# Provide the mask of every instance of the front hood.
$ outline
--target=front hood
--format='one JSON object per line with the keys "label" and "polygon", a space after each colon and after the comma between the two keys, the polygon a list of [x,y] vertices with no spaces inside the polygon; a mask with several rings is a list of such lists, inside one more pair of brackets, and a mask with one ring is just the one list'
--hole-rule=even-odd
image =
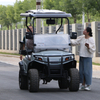
{"label": "front hood", "polygon": [[60,55],[58,56],[65,55],[71,55],[73,53],[69,53],[64,51],[42,51],[34,54],[36,55],[40,55],[44,56],[43,55],[45,56],[52,55],[50,56],[55,55]]}

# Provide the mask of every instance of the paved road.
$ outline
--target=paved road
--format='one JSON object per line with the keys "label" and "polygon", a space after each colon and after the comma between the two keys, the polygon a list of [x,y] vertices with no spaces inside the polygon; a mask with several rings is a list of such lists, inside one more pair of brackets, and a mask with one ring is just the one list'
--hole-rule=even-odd
{"label": "paved road", "polygon": [[59,89],[56,81],[52,81],[46,85],[43,85],[41,80],[40,85],[40,89],[38,93],[29,93],[28,90],[20,90],[18,84],[18,72],[19,68],[18,66],[2,63],[0,61],[0,100],[100,100],[100,79],[93,79],[92,90],[90,91],[83,91],[73,92],[69,92],[69,90],[61,90]]}

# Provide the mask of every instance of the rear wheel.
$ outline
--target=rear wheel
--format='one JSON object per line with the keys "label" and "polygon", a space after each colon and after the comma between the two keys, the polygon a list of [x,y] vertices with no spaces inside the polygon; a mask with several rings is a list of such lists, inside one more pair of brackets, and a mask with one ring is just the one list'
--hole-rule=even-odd
{"label": "rear wheel", "polygon": [[66,78],[61,78],[63,79],[58,80],[58,84],[60,89],[67,89],[68,85],[68,82]]}
{"label": "rear wheel", "polygon": [[28,89],[27,81],[27,77],[23,75],[22,76],[19,70],[19,87],[21,90]]}
{"label": "rear wheel", "polygon": [[28,73],[28,88],[29,92],[37,92],[39,89],[39,77],[38,70],[36,69],[30,69]]}
{"label": "rear wheel", "polygon": [[69,89],[71,91],[78,91],[79,89],[79,73],[77,69],[75,68],[71,68],[70,71],[70,76]]}

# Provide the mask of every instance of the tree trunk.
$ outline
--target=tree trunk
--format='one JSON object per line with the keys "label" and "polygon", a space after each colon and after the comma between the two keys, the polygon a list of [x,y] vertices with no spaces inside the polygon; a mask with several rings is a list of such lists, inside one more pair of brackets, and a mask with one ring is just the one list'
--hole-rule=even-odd
{"label": "tree trunk", "polygon": [[74,18],[74,23],[76,23],[76,18]]}
{"label": "tree trunk", "polygon": [[7,25],[8,31],[9,29],[9,25]]}
{"label": "tree trunk", "polygon": [[17,24],[16,22],[15,29],[17,29]]}
{"label": "tree trunk", "polygon": [[90,19],[88,19],[88,22],[90,22]]}
{"label": "tree trunk", "polygon": [[10,26],[12,31],[12,24]]}
{"label": "tree trunk", "polygon": [[87,12],[88,23],[89,21],[90,23],[89,13]]}

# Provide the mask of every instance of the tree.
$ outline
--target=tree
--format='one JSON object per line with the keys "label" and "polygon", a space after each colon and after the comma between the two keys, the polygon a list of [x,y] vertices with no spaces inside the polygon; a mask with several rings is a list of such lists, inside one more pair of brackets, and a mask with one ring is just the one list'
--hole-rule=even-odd
{"label": "tree", "polygon": [[61,0],[44,0],[44,4],[43,2],[44,6],[44,8],[49,9],[62,10],[60,3]]}
{"label": "tree", "polygon": [[43,6],[44,4],[44,9],[53,9],[54,6],[53,1],[55,0],[44,0]]}
{"label": "tree", "polygon": [[23,2],[19,1],[16,0],[15,4],[14,5],[14,21],[15,19],[14,23],[16,23],[16,29],[17,27],[17,22],[20,22],[21,21],[21,17],[20,14],[23,10],[22,9],[22,3]]}
{"label": "tree", "polygon": [[[44,6],[45,7],[43,8],[48,9],[61,10],[62,10],[62,8],[60,4],[60,1],[62,0],[44,0],[44,4],[43,2]],[[56,24],[58,24],[60,20],[58,19],[56,19]]]}
{"label": "tree", "polygon": [[80,14],[82,14],[82,4],[81,0],[61,0],[60,3],[61,6],[63,11],[68,12],[66,13],[71,13],[73,18],[74,18],[74,23],[76,23],[76,21],[79,17]]}
{"label": "tree", "polygon": [[92,3],[94,1],[92,0],[84,0],[82,1],[83,3],[83,10],[87,16],[88,21],[89,23],[91,19],[91,15],[92,15],[97,11],[93,11],[95,10]]}
{"label": "tree", "polygon": [[[21,2],[22,1],[18,1],[16,0],[16,3],[14,5],[15,17],[14,17],[16,21],[16,22],[20,22],[22,19],[22,17],[20,15],[21,13],[25,13],[26,11],[31,10],[36,8],[36,0],[25,0]],[[17,26],[17,25],[16,24],[16,26]]]}
{"label": "tree", "polygon": [[92,2],[88,2],[90,3],[91,6],[92,4],[92,9],[93,7],[95,11],[96,10],[99,14],[100,12],[100,0],[88,0]]}
{"label": "tree", "polygon": [[2,5],[0,5],[0,19],[1,29],[2,31],[2,21],[1,23],[2,15],[2,11],[1,13],[2,9]]}
{"label": "tree", "polygon": [[10,22],[7,17],[6,13],[7,9],[7,7],[5,6],[0,5],[0,24],[4,26],[7,26],[8,30],[9,28]]}
{"label": "tree", "polygon": [[28,0],[28,1],[30,5],[30,9],[36,9],[36,0]]}
{"label": "tree", "polygon": [[11,28],[12,30],[12,23],[15,23],[16,21],[14,18],[14,7],[9,5],[8,4],[6,11],[7,18],[9,21]]}

